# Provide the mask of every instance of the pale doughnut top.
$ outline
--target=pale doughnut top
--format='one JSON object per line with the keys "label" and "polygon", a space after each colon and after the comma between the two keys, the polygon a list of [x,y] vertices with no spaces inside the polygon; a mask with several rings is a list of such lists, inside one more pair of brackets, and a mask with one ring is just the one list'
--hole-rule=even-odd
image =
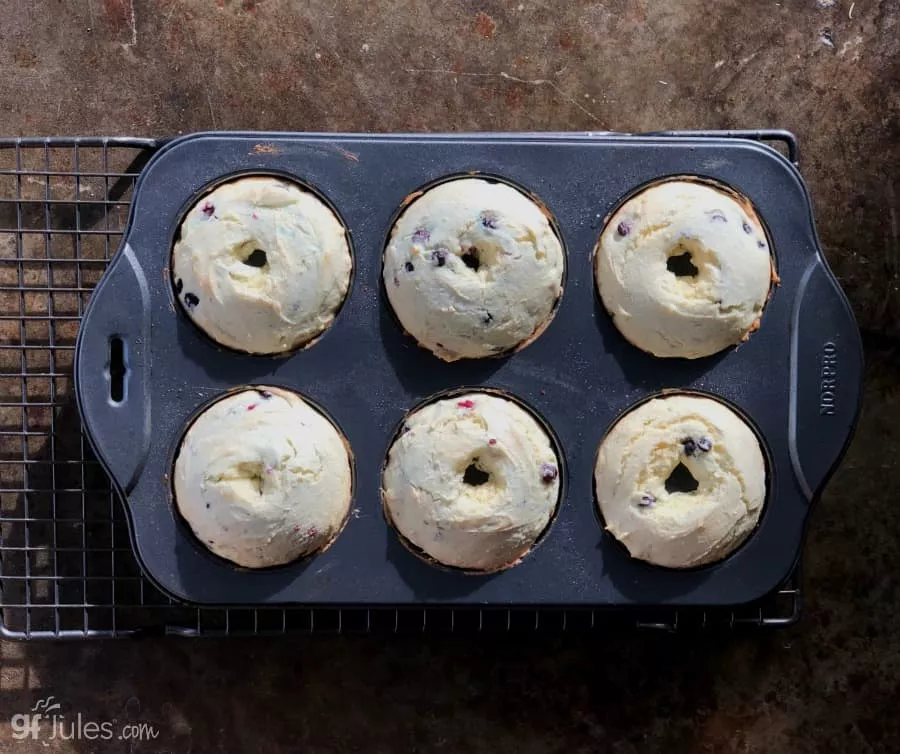
{"label": "pale doughnut top", "polygon": [[561,292],[565,262],[562,246],[538,205],[509,185],[467,177],[440,184],[413,201],[395,224],[384,257],[383,280],[391,305],[405,330],[443,360],[487,357],[520,347],[538,335],[550,321]]}
{"label": "pale doughnut top", "polygon": [[246,389],[216,402],[198,417],[187,431],[175,463],[174,488],[177,507],[201,542],[213,552],[240,565],[253,568],[282,564],[324,548],[336,535],[347,516],[351,499],[351,464],[344,440],[332,423],[295,393],[275,388]]}
{"label": "pale doughnut top", "polygon": [[743,204],[724,191],[697,182],[672,180],[650,187],[626,202],[608,222],[597,246],[595,264],[596,280],[603,302],[621,333],[634,345],[657,356],[693,358],[707,356],[739,342],[758,326],[772,280],[772,263],[766,235],[748,203]]}
{"label": "pale doughnut top", "polygon": [[[756,435],[736,413],[717,401],[700,397],[679,395],[649,400],[617,421],[600,446],[594,474],[597,498],[607,529],[626,546],[633,557],[671,568],[690,567],[722,559],[743,542],[757,523],[764,504],[766,489],[765,463]],[[688,483],[681,483],[682,491],[667,491],[666,482],[675,483],[679,476]],[[669,479],[680,463],[690,474],[685,477],[683,468]]]}
{"label": "pale doughnut top", "polygon": [[176,294],[194,323],[220,344],[254,354],[281,353],[304,345],[325,330],[332,322],[348,291],[352,262],[344,228],[333,213],[318,197],[294,184],[274,177],[258,176],[239,179],[223,184],[198,201],[186,215],[172,257],[172,273]]}
{"label": "pale doughnut top", "polygon": [[472,570],[493,571],[514,563],[528,551],[549,523],[559,499],[559,462],[545,431],[528,412],[511,401],[489,394],[475,392],[430,403],[408,416],[404,430],[390,449],[383,477],[383,497],[388,515],[396,528],[410,543],[441,564]]}

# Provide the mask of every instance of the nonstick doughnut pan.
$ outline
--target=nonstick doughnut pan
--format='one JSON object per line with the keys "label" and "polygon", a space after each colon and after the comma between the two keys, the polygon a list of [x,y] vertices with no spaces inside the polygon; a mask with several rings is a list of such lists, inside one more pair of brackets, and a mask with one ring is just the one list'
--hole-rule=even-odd
{"label": "nonstick doughnut pan", "polygon": [[[460,605],[540,606],[731,605],[751,601],[778,587],[798,559],[813,504],[849,441],[859,408],[862,373],[861,343],[852,312],[822,256],[806,188],[793,162],[762,141],[725,134],[503,134],[405,135],[201,133],[174,139],[152,159],[139,178],[123,243],[90,300],[76,347],[77,400],[91,443],[125,502],[135,551],[148,577],[176,599],[205,604],[293,604],[347,606]],[[381,254],[394,217],[409,195],[442,178],[479,172],[506,180],[537,196],[551,213],[567,251],[566,287],[554,319],[544,333],[526,348],[502,358],[444,364],[403,333],[389,309],[381,284]],[[471,575],[433,567],[407,550],[383,517],[380,493],[381,470],[389,444],[405,413],[434,394],[459,388],[505,390],[523,401],[552,428],[564,455],[564,490],[556,518],[540,544],[516,566],[492,575]],[[333,545],[315,557],[270,570],[244,571],[211,554],[197,541],[172,504],[170,473],[179,442],[191,418],[210,401],[235,388],[256,383],[294,389],[323,408],[345,433],[355,456],[355,495],[351,518]],[[780,278],[757,331],[739,347],[699,360],[656,359],[623,340],[595,293],[591,256],[605,219],[636,187],[676,175],[695,175],[726,184],[750,199],[767,228]],[[349,295],[333,326],[312,346],[282,358],[251,356],[219,347],[192,325],[176,301],[168,270],[173,239],[185,211],[207,190],[228,178],[257,173],[280,175],[312,188],[330,202],[348,228],[356,265]],[[663,569],[635,560],[601,527],[593,497],[593,467],[598,444],[619,414],[650,395],[672,389],[704,392],[725,401],[746,415],[762,438],[768,462],[769,492],[762,519],[745,544],[720,563],[684,571]],[[793,155],[794,137],[779,131],[768,136],[786,143]]]}

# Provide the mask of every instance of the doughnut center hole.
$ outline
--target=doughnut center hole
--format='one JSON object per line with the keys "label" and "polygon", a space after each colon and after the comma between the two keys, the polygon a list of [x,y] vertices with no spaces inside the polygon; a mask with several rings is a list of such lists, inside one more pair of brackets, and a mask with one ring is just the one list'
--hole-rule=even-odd
{"label": "doughnut center hole", "polygon": [[685,250],[680,254],[674,254],[668,257],[666,265],[668,271],[678,277],[694,277],[698,275],[699,270],[692,262],[692,256],[690,252]]}
{"label": "doughnut center hole", "polygon": [[260,268],[267,266],[267,255],[265,251],[257,248],[252,251],[247,257],[242,260],[243,264],[251,267]]}
{"label": "doughnut center hole", "polygon": [[262,463],[249,461],[237,464],[234,470],[234,478],[241,479],[245,479],[258,494],[262,496],[264,491],[265,477],[265,471]]}
{"label": "doughnut center hole", "polygon": [[665,488],[668,493],[692,493],[698,489],[699,483],[686,466],[682,463],[678,463],[665,481]]}
{"label": "doughnut center hole", "polygon": [[480,486],[486,484],[490,479],[491,475],[478,465],[478,458],[474,458],[465,469],[463,476],[464,483],[473,486]]}
{"label": "doughnut center hole", "polygon": [[480,253],[478,248],[474,246],[470,246],[464,254],[461,255],[461,259],[466,266],[477,272],[481,265]]}

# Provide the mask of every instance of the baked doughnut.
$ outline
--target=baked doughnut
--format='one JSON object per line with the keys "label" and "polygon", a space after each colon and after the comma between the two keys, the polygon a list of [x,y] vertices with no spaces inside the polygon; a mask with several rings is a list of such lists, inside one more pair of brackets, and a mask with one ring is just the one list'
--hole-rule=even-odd
{"label": "baked doughnut", "polygon": [[323,549],[334,539],[348,516],[352,492],[351,460],[344,438],[328,419],[293,392],[271,387],[242,390],[217,401],[199,415],[187,430],[174,465],[174,493],[176,506],[200,541],[215,554],[247,568],[259,568],[287,563]]}
{"label": "baked doughnut", "polygon": [[596,281],[603,303],[621,334],[635,346],[659,357],[697,358],[713,354],[745,339],[759,324],[773,276],[772,258],[764,230],[748,201],[740,201],[724,190],[695,181],[671,180],[648,187],[624,203],[607,223],[596,248],[595,267]]}
{"label": "baked doughnut", "polygon": [[408,206],[393,227],[384,256],[383,277],[388,299],[403,328],[426,348],[445,361],[494,356],[521,347],[537,337],[550,322],[561,294],[565,261],[562,246],[540,206],[507,184],[472,178],[450,180],[426,191]]}
{"label": "baked doughnut", "polygon": [[317,196],[290,182],[270,176],[257,176],[238,179],[221,185],[198,201],[185,216],[172,256],[172,276],[176,294],[190,319],[211,338],[223,346],[256,354],[280,354],[307,344],[331,325],[347,294],[352,262],[344,227],[332,212]]}
{"label": "baked doughnut", "polygon": [[514,402],[488,393],[475,392],[429,403],[408,415],[401,433],[390,448],[383,476],[383,499],[387,516],[400,535],[427,557],[443,565],[474,571],[495,571],[515,563],[528,552],[550,522],[558,502],[560,486],[560,463],[545,431],[531,414]]}
{"label": "baked doughnut", "polygon": [[633,557],[670,568],[686,568],[716,561],[727,556],[747,538],[759,519],[766,495],[765,461],[756,435],[737,414],[716,400],[695,396],[675,395],[649,400],[626,414],[614,425],[600,445],[595,468],[596,496],[607,530],[626,546]]}

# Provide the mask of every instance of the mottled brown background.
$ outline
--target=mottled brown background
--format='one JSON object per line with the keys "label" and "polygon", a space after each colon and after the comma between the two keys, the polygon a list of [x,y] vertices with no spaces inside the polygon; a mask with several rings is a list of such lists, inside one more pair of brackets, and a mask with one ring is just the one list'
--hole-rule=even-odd
{"label": "mottled brown background", "polygon": [[[159,136],[202,129],[343,130],[648,130],[678,128],[784,127],[796,132],[826,254],[852,301],[864,333],[868,361],[865,407],[855,442],[814,517],[805,553],[806,610],[799,625],[783,632],[693,637],[642,635],[551,638],[302,638],[244,641],[159,640],[31,645],[4,643],[0,649],[0,752],[27,751],[27,745],[10,741],[6,719],[48,693],[66,700],[87,719],[136,718],[158,724],[162,738],[132,750],[184,752],[431,752],[895,752],[900,750],[898,601],[900,516],[896,439],[900,408],[898,346],[900,330],[900,0],[657,2],[652,0],[473,2],[278,0],[6,0],[0,8],[0,133],[5,135],[120,134]],[[48,751],[128,751],[126,744],[50,743]]]}

